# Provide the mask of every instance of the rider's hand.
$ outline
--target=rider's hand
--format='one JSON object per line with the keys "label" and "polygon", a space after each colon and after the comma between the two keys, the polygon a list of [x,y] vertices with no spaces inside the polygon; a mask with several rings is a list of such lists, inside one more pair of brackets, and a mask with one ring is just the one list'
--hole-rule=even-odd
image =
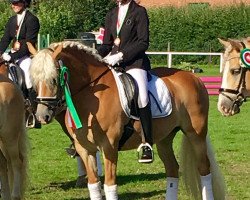
{"label": "rider's hand", "polygon": [[11,56],[7,53],[3,53],[2,56],[3,60],[7,61],[8,63],[11,59]]}
{"label": "rider's hand", "polygon": [[123,57],[123,53],[121,52],[118,53],[113,55],[108,54],[110,55],[107,56],[103,58],[105,59],[103,59],[108,65],[113,66],[117,64],[121,61],[122,61]]}

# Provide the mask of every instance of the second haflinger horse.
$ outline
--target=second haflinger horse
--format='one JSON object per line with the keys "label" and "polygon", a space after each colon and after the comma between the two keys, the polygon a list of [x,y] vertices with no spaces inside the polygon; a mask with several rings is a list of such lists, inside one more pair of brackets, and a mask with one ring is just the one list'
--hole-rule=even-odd
{"label": "second haflinger horse", "polygon": [[[130,109],[134,110],[129,105],[131,93],[126,93],[119,79],[122,77],[123,81],[131,84],[126,85],[126,89],[133,88],[131,82],[125,75],[116,73],[114,69],[110,69],[100,56],[90,48],[78,42],[66,41],[51,44],[49,48],[43,49],[38,52],[29,45],[30,50],[34,55],[30,69],[33,87],[37,89],[39,99],[36,116],[42,121],[49,123],[57,108],[48,102],[59,102],[66,98],[68,109],[68,113],[65,118],[68,130],[74,140],[75,148],[83,160],[86,167],[88,179],[88,187],[91,199],[102,199],[101,188],[101,183],[97,175],[95,155],[98,149],[103,153],[105,172],[104,189],[106,200],[118,200],[116,177],[118,154],[118,150],[125,150],[137,148],[142,141],[140,124],[135,115],[131,120]],[[179,165],[174,154],[172,145],[174,137],[179,130],[183,131],[182,158],[183,178],[188,189],[192,194],[194,199],[210,200],[214,199],[221,200],[225,199],[224,183],[215,160],[207,134],[209,102],[207,91],[200,79],[190,72],[174,69],[163,68],[156,68],[151,71],[150,92],[153,115],[153,138],[160,158],[164,164],[167,179],[166,200],[176,200],[177,196],[179,176]],[[122,134],[126,132],[127,127],[131,130],[128,138]],[[76,128],[72,128],[72,118]],[[161,103],[156,99],[161,98]],[[46,100],[46,104],[41,100]]]}
{"label": "second haflinger horse", "polygon": [[250,97],[250,37],[244,38],[240,40],[232,39],[225,40],[223,39],[219,39],[220,43],[224,46],[225,49],[223,61],[223,69],[221,69],[223,75],[219,98],[218,101],[218,110],[225,116],[231,116],[236,114],[240,112],[240,107],[247,97]]}
{"label": "second haflinger horse", "polygon": [[[10,80],[5,76],[7,75],[0,74],[0,195],[3,200],[19,200],[23,198],[25,186],[25,182],[27,175],[27,147],[28,141],[26,133],[25,122],[25,113],[24,100],[21,92],[17,86]],[[0,61],[2,59],[0,56]]]}

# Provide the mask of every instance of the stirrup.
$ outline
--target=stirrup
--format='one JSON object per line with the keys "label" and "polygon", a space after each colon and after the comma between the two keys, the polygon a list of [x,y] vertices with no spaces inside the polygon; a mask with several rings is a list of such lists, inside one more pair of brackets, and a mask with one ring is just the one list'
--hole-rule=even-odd
{"label": "stirrup", "polygon": [[78,154],[74,147],[73,142],[69,147],[65,148],[66,153],[72,158],[76,158],[74,157],[78,156]]}
{"label": "stirrup", "polygon": [[26,123],[26,128],[35,128],[40,129],[41,127],[41,123],[38,121],[33,113],[30,113],[27,118]]}
{"label": "stirrup", "polygon": [[[152,163],[154,160],[154,154],[152,146],[148,143],[142,143],[142,145],[141,143],[137,149],[138,155],[138,162],[141,163]],[[142,153],[140,156],[140,152],[143,151],[143,147],[145,147],[149,148],[151,153],[150,158],[142,158],[143,152]]]}
{"label": "stirrup", "polygon": [[35,126],[35,116],[31,113],[30,113],[27,118],[26,123],[26,127],[29,128],[34,128]]}

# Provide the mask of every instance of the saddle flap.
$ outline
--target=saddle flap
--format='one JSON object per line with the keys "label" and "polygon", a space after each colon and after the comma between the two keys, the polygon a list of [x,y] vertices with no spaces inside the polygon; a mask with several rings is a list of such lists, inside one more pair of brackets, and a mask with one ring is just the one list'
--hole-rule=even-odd
{"label": "saddle flap", "polygon": [[25,91],[26,89],[25,78],[23,70],[19,67],[19,65],[11,63],[10,62],[8,69],[11,80],[19,86],[22,91]]}

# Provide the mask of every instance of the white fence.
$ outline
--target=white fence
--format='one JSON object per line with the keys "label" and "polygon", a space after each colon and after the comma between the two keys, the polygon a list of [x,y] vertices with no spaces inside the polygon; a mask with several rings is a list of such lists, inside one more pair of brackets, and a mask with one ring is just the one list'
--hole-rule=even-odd
{"label": "white fence", "polygon": [[223,58],[223,53],[219,53],[205,52],[145,52],[149,55],[167,55],[168,57],[167,61],[167,65],[170,69],[172,65],[172,56],[175,55],[189,55],[206,56],[220,56],[220,72],[222,68]]}

